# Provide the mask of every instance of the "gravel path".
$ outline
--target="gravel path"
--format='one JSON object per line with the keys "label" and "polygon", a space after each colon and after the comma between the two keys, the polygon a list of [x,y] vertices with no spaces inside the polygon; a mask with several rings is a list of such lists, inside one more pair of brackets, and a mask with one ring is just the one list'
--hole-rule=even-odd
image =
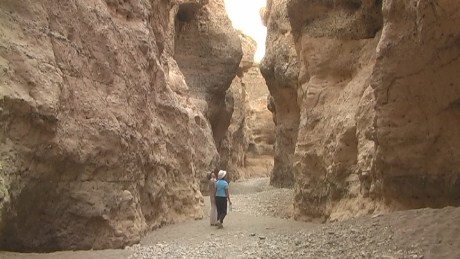
{"label": "gravel path", "polygon": [[[147,235],[140,244],[120,250],[62,252],[47,254],[0,253],[0,258],[63,258],[67,259],[78,258],[128,258],[132,259],[149,258],[383,258],[460,258],[460,208],[450,207],[438,210],[427,209],[397,212],[388,215],[368,216],[342,222],[327,224],[315,224],[295,221],[291,220],[293,191],[289,189],[278,189],[268,186],[268,178],[261,178],[239,183],[232,183],[230,187],[234,208],[225,220],[224,229],[218,229],[210,226],[207,218],[164,227]],[[209,201],[208,197],[204,200]]]}
{"label": "gravel path", "polygon": [[447,208],[440,210],[428,209],[398,212],[387,215],[368,216],[337,223],[325,224],[316,224],[292,221],[292,212],[293,190],[272,188],[268,184],[268,177],[230,184],[231,192],[234,209],[225,220],[225,228],[221,230],[208,226],[208,219],[166,227],[150,234],[138,245],[126,249],[132,253],[131,259],[147,258],[380,258],[384,259],[399,258],[460,258],[460,208]]}

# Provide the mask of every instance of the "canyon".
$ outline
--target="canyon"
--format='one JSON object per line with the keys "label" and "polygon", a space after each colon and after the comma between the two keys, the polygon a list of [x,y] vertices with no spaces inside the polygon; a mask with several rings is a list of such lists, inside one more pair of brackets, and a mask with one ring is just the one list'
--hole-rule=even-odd
{"label": "canyon", "polygon": [[215,168],[228,170],[230,181],[269,175],[271,187],[293,188],[292,217],[301,221],[326,222],[340,221],[371,214],[378,215],[395,211],[431,207],[460,206],[460,73],[460,4],[453,0],[428,1],[414,0],[267,0],[267,6],[261,12],[261,19],[268,31],[266,53],[260,64],[254,63],[255,41],[232,27],[222,0],[72,0],[64,3],[48,0],[3,0],[0,4],[0,236],[0,250],[35,252],[121,248],[139,243],[146,234],[164,226],[205,217],[203,195],[209,195],[207,176]]}

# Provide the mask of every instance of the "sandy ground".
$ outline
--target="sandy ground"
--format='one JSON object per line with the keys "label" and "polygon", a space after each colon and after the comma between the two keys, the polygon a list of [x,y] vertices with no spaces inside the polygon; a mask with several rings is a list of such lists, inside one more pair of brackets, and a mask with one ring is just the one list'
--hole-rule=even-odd
{"label": "sandy ground", "polygon": [[[292,190],[275,188],[268,186],[268,177],[231,184],[233,209],[225,220],[224,229],[218,229],[210,226],[207,218],[164,227],[145,236],[140,244],[121,250],[83,251],[68,251],[44,254],[0,252],[0,258],[16,259],[23,258],[41,259],[48,258],[64,258],[68,259],[81,258],[233,258],[407,258],[460,258],[460,208],[426,209],[396,212],[388,215],[367,216],[342,222],[326,224],[314,224],[290,220],[292,210],[291,203],[293,196]],[[203,210],[208,211],[208,203]]]}

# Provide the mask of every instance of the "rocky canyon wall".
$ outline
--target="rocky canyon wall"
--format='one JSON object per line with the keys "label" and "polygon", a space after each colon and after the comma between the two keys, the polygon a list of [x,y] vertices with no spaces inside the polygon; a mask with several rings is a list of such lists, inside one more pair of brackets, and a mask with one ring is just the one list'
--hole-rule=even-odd
{"label": "rocky canyon wall", "polygon": [[241,60],[238,72],[226,94],[226,107],[232,107],[228,110],[233,110],[232,116],[230,120],[230,124],[224,138],[219,142],[218,150],[221,157],[220,163],[221,167],[227,170],[231,180],[241,179],[253,177],[269,176],[273,161],[274,126],[271,113],[267,108],[267,100],[268,90],[264,79],[261,74],[257,63],[254,62],[254,56],[256,49],[256,42],[248,36],[241,33],[240,38],[242,44],[243,56]]}
{"label": "rocky canyon wall", "polygon": [[[185,78],[188,88],[181,92],[195,101],[192,103],[204,114],[210,125],[216,147],[221,155],[211,163],[213,168],[222,168],[222,164],[227,160],[226,155],[222,155],[220,148],[222,142],[229,129],[234,108],[233,96],[227,94],[229,87],[239,70],[239,66],[243,53],[240,40],[238,34],[233,28],[230,21],[227,17],[223,1],[211,1],[202,9],[198,3],[186,3],[179,8],[175,26],[175,45],[174,58]],[[201,190],[206,194],[208,190],[208,182],[206,177],[200,177]],[[200,156],[207,156],[203,152]]]}
{"label": "rocky canyon wall", "polygon": [[248,71],[243,78],[243,82],[246,86],[247,93],[249,102],[248,103],[249,108],[246,116],[250,139],[246,155],[245,170],[245,177],[251,177],[270,176],[273,167],[275,136],[275,126],[272,114],[268,107],[269,96],[270,96],[266,83],[260,71],[258,64],[254,64]]}
{"label": "rocky canyon wall", "polygon": [[457,26],[460,22],[460,3],[456,1],[386,1],[383,5],[385,24],[376,53],[376,64],[371,79],[371,85],[375,92],[376,103],[375,136],[377,143],[376,150],[375,167],[371,175],[370,191],[382,191],[385,196],[397,201],[399,206],[426,206],[439,207],[451,204],[460,205],[460,135],[458,131],[460,124],[460,73],[460,31]]}
{"label": "rocky canyon wall", "polygon": [[266,81],[270,94],[268,101],[268,105],[273,114],[275,125],[274,164],[271,173],[271,179],[270,183],[275,186],[284,187],[293,186],[294,182],[293,167],[293,161],[300,116],[299,109],[297,102],[297,81],[299,74],[298,56],[294,47],[294,39],[291,32],[291,27],[288,18],[286,1],[274,1],[268,0],[267,5],[262,14],[263,23],[266,24],[268,32],[266,43],[266,52],[259,69]]}
{"label": "rocky canyon wall", "polygon": [[[455,1],[392,1],[353,1],[270,0],[264,14],[269,31],[267,57],[263,60],[264,74],[273,98],[276,122],[282,121],[278,107],[291,108],[294,103],[299,110],[297,135],[288,138],[289,143],[295,143],[295,150],[289,145],[283,145],[284,153],[294,156],[290,160],[276,152],[274,161],[289,161],[295,180],[295,207],[298,218],[326,220],[342,219],[364,214],[423,207],[437,207],[460,204],[459,158],[460,136],[457,132],[460,125],[460,110],[457,105],[460,97],[460,75],[457,71],[460,67],[460,33],[456,26],[460,21],[460,4]],[[277,96],[284,89],[292,89],[291,98],[283,99]],[[286,78],[289,74],[289,88],[282,86],[276,78]],[[276,131],[277,143],[287,135]],[[284,60],[281,65],[273,60]]]}
{"label": "rocky canyon wall", "polygon": [[26,251],[48,251],[66,249],[99,249],[111,247],[121,247],[137,242],[146,231],[189,218],[202,218],[200,182],[211,169],[217,166],[219,158],[212,133],[217,114],[221,111],[225,93],[236,73],[242,53],[238,37],[231,27],[220,0],[160,1],[139,0],[119,1],[115,0],[27,1],[5,0],[0,2],[0,232],[0,249]]}
{"label": "rocky canyon wall", "polygon": [[225,95],[225,107],[227,107],[229,117],[227,127],[221,128],[220,132],[216,132],[216,135],[221,134],[219,142],[216,142],[220,156],[220,168],[228,172],[228,179],[232,181],[239,179],[243,176],[241,169],[245,167],[246,154],[249,142],[249,135],[246,116],[248,111],[248,102],[249,100],[247,95],[246,86],[243,82],[243,77],[247,71],[253,64],[253,58],[255,51],[255,42],[250,38],[240,32],[239,37],[240,37],[243,55],[238,68],[238,71]]}

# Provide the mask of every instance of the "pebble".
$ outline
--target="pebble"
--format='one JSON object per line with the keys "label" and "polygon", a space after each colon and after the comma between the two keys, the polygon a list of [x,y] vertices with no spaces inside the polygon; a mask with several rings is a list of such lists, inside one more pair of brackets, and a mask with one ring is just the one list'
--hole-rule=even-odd
{"label": "pebble", "polygon": [[[423,254],[417,246],[402,247],[395,243],[393,236],[395,232],[392,226],[385,225],[382,220],[383,216],[379,215],[360,221],[337,222],[321,225],[313,229],[300,229],[288,234],[281,234],[267,226],[265,233],[245,232],[223,232],[216,237],[212,234],[207,236],[207,240],[183,243],[183,240],[175,240],[160,243],[149,246],[137,244],[126,248],[131,254],[128,259],[156,258],[160,259],[173,258],[248,258],[256,259],[261,258],[382,258],[390,259],[397,258],[405,258],[424,259]],[[291,218],[292,214],[288,208],[293,200],[293,190],[268,187],[263,192],[235,195],[231,198],[241,213],[257,216],[261,215],[282,218]],[[374,223],[378,220],[379,224]]]}

